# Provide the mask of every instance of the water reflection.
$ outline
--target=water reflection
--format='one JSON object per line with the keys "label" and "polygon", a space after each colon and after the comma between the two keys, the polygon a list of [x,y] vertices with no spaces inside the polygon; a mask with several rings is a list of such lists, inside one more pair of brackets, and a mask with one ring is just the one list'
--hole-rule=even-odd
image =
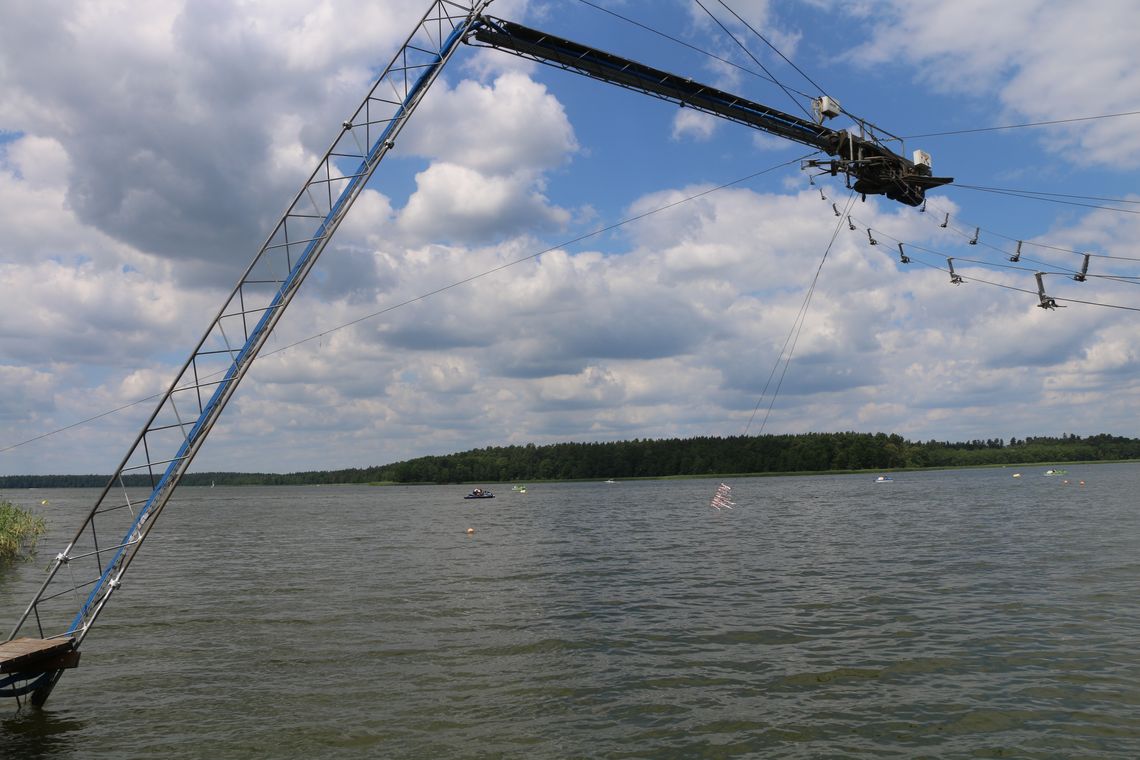
{"label": "water reflection", "polygon": [[[39,709],[27,706],[0,720],[0,757],[24,760],[37,760],[50,758],[73,757],[83,754],[76,751],[83,740],[83,734],[91,721],[87,719],[77,718],[66,712],[57,711],[50,708]],[[14,707],[14,700],[5,706]]]}

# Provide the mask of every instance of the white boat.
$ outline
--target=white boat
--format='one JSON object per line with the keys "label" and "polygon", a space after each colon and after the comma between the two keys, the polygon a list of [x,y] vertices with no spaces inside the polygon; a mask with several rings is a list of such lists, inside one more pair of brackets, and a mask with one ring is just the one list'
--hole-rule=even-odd
{"label": "white boat", "polygon": [[888,483],[893,482],[893,477],[879,475],[874,482],[879,483]]}

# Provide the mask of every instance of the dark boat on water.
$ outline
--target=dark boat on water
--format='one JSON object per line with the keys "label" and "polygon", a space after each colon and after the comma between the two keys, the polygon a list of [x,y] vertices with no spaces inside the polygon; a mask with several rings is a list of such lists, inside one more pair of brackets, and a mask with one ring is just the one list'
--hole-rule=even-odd
{"label": "dark boat on water", "polygon": [[477,499],[494,498],[494,494],[492,492],[477,488],[463,498],[466,499]]}

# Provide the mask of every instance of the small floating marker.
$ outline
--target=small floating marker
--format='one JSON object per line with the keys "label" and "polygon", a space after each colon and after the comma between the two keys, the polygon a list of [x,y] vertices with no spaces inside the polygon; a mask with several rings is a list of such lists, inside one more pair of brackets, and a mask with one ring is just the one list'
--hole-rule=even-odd
{"label": "small floating marker", "polygon": [[1021,476],[1021,474],[1019,473],[1015,473],[1011,476],[1014,478],[1020,478]]}
{"label": "small floating marker", "polygon": [[1081,480],[1080,479],[1079,484],[1080,486],[1084,486],[1085,485],[1085,481]]}

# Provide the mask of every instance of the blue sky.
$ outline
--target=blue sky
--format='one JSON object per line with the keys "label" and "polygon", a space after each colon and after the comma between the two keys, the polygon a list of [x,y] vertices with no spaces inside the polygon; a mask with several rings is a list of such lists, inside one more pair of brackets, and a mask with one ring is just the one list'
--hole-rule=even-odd
{"label": "blue sky", "polygon": [[[952,187],[932,193],[926,214],[874,196],[853,206],[854,233],[842,225],[822,270],[778,396],[763,392],[834,232],[848,194],[841,183],[779,166],[809,152],[801,146],[496,51],[461,48],[342,227],[200,454],[194,469],[285,471],[362,466],[491,445],[758,433],[752,410],[773,406],[764,432],[885,431],[920,440],[1100,433],[1137,436],[1136,281],[1046,275],[1047,290],[1067,308],[1036,308],[1034,270],[1071,271],[1093,252],[1090,273],[1138,276],[1140,115],[907,139],[905,148],[931,152],[935,172],[967,185],[1061,194],[1049,202]],[[167,0],[129,9],[108,2],[40,3],[0,29],[0,271],[0,473],[111,472],[152,407],[133,403],[164,389],[323,150],[426,8],[427,2],[254,2],[230,4]],[[900,137],[1140,111],[1140,75],[1134,67],[1140,8],[1133,2],[957,2],[932,8],[907,2],[738,2],[727,3],[851,112]],[[755,72],[758,67],[696,2],[498,2],[489,12],[799,113],[800,105],[770,82],[691,49],[697,47]],[[704,2],[764,66],[793,91],[819,92],[716,2]],[[398,309],[392,306],[474,275],[475,281]],[[1004,267],[1018,240],[1024,241],[1022,269]],[[947,256],[966,284],[950,284]],[[651,211],[641,220],[568,242]],[[913,263],[899,264],[900,240]]]}

